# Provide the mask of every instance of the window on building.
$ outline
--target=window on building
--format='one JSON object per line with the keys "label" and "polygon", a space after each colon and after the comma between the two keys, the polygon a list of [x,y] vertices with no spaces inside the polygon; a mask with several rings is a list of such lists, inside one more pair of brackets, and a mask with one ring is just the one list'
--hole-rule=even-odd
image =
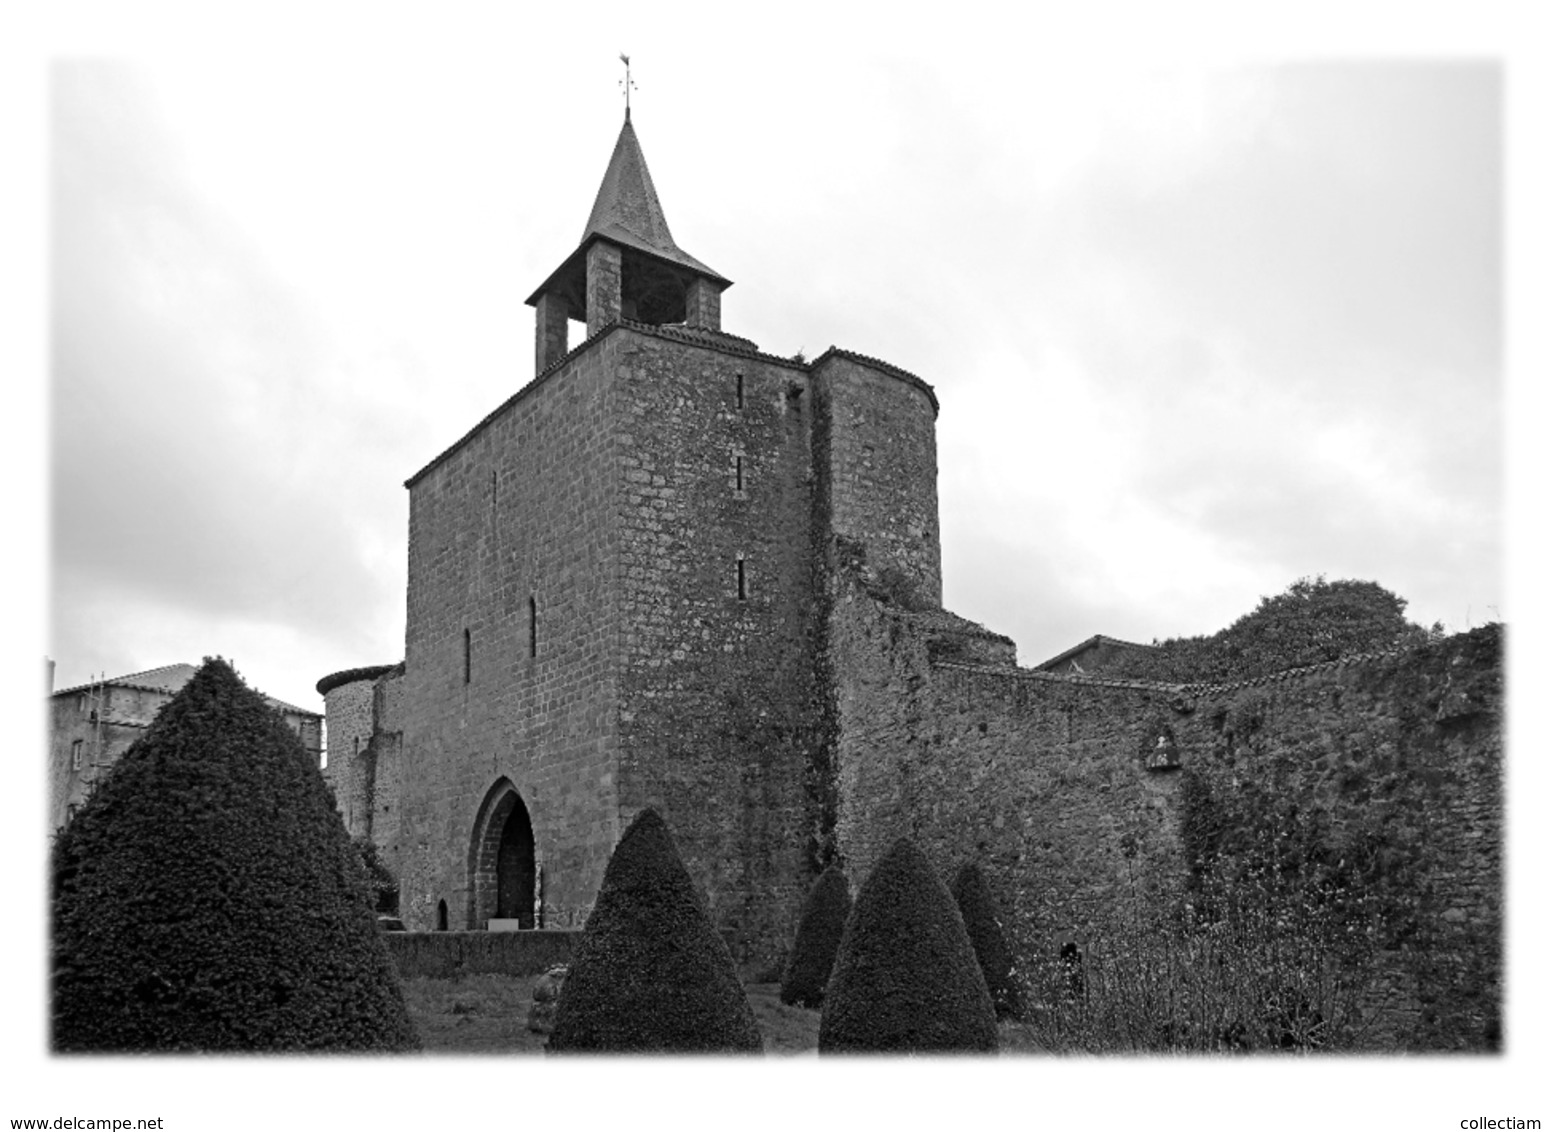
{"label": "window on building", "polygon": [[735,490],[739,492],[744,492],[744,457],[741,455],[735,455]]}
{"label": "window on building", "polygon": [[82,768],[83,750],[83,740],[77,739],[72,744],[72,769],[78,770]]}
{"label": "window on building", "polygon": [[472,646],[470,630],[466,628],[463,632],[463,682],[468,685],[471,681],[472,659]]}
{"label": "window on building", "polygon": [[529,654],[531,658],[537,657],[537,619],[536,598],[531,595],[529,599]]}
{"label": "window on building", "polygon": [[747,600],[746,565],[744,558],[737,558],[736,571],[737,600],[742,601]]}
{"label": "window on building", "polygon": [[735,383],[736,405],[738,409],[743,409],[745,405],[744,375],[740,373],[735,375]]}

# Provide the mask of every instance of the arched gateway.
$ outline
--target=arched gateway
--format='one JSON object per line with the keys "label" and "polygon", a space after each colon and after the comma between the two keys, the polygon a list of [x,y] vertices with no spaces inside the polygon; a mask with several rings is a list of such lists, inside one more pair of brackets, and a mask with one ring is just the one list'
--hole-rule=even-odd
{"label": "arched gateway", "polygon": [[475,819],[469,862],[470,899],[468,927],[472,930],[483,930],[491,919],[515,920],[522,929],[534,928],[536,859],[533,829],[528,810],[515,786],[503,777],[490,789]]}

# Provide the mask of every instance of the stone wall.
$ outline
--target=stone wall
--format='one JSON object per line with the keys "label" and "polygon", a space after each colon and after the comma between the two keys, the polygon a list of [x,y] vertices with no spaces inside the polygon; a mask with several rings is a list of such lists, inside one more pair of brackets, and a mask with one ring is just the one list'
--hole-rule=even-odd
{"label": "stone wall", "polygon": [[546,898],[564,918],[586,914],[619,831],[615,770],[617,742],[618,548],[619,464],[613,418],[619,335],[612,335],[573,355],[498,408],[463,439],[410,480],[409,574],[405,668],[398,706],[388,705],[380,729],[402,733],[402,780],[397,853],[403,919],[409,928],[432,928],[438,900],[446,900],[452,926],[477,927],[469,884],[475,820],[484,799],[504,780],[515,785],[532,819],[537,860],[546,872]]}
{"label": "stone wall", "polygon": [[875,600],[854,583],[844,585],[834,616],[840,711],[838,843],[850,874],[861,879],[898,836],[911,837],[939,863],[946,882],[967,861],[978,861],[1000,896],[1015,908],[1027,944],[1080,940],[1085,926],[1129,883],[1168,890],[1184,876],[1183,861],[1170,817],[1175,779],[1142,769],[1158,716],[1170,713],[1170,692],[1141,685],[1094,686],[1016,669],[933,662],[934,635],[918,618]]}
{"label": "stone wall", "polygon": [[1407,1049],[1487,1048],[1496,1045],[1502,987],[1503,855],[1503,662],[1501,629],[1491,625],[1420,648],[1316,666],[1237,686],[1194,690],[1193,709],[1177,725],[1181,763],[1222,798],[1258,790],[1281,806],[1318,814],[1336,851],[1372,861],[1373,889],[1382,905],[1385,976],[1416,999],[1399,1011],[1392,995],[1392,1036]]}
{"label": "stone wall", "polygon": [[[1182,824],[1184,775],[1193,774],[1224,795],[1257,788],[1269,802],[1317,813],[1336,851],[1358,852],[1360,835],[1376,835],[1390,871],[1370,1008],[1381,1017],[1372,1039],[1383,1048],[1489,1048],[1495,1039],[1501,982],[1501,653],[1496,631],[1480,631],[1407,653],[1326,665],[1239,687],[1183,687],[1052,675],[1019,669],[934,661],[931,631],[906,612],[878,601],[854,577],[842,585],[831,617],[838,685],[837,840],[849,873],[860,880],[895,837],[910,836],[937,861],[946,881],[965,860],[978,860],[1011,916],[1016,948],[1047,961],[1067,942],[1083,945],[1120,910],[1178,907],[1189,872]],[[1163,736],[1178,767],[1156,767]]]}
{"label": "stone wall", "polygon": [[860,547],[868,567],[877,573],[892,567],[901,572],[917,603],[926,608],[942,604],[935,430],[937,403],[928,384],[886,364],[832,349],[813,362],[813,385],[818,426],[816,440],[817,465],[829,532]]}
{"label": "stone wall", "polygon": [[333,792],[337,807],[352,837],[369,836],[371,831],[371,823],[374,768],[369,766],[375,719],[373,708],[373,680],[360,679],[330,688],[324,695],[328,729],[327,762],[323,769],[324,779]]}
{"label": "stone wall", "polygon": [[[402,851],[400,818],[403,806],[403,732],[400,726],[377,727],[371,738],[370,757],[372,761],[371,825],[369,834],[387,862],[397,860]],[[375,680],[372,688],[372,713],[376,720],[389,721],[402,720],[404,685],[402,667],[397,667]],[[423,909],[424,915],[433,915],[434,901]]]}
{"label": "stone wall", "polygon": [[620,346],[618,392],[624,417],[619,441],[624,483],[621,500],[622,626],[620,817],[622,825],[648,804],[660,810],[692,875],[707,895],[714,923],[731,936],[735,953],[745,963],[773,963],[792,929],[809,877],[802,854],[811,820],[805,804],[804,776],[817,735],[814,651],[817,635],[809,525],[812,511],[811,402],[805,368],[761,356],[712,350],[669,337],[626,330],[613,335]]}
{"label": "stone wall", "polygon": [[553,965],[570,962],[579,932],[569,931],[537,930],[516,932],[385,932],[382,937],[400,978],[428,978],[445,979],[474,974],[494,974],[521,976],[540,974]]}
{"label": "stone wall", "polygon": [[[50,699],[49,783],[50,791],[50,830],[62,828],[73,813],[89,797],[96,783],[142,734],[157,710],[170,696],[142,689],[107,686],[99,689],[100,699],[93,704],[85,693],[57,695]],[[80,742],[81,766],[74,766],[75,743]]]}

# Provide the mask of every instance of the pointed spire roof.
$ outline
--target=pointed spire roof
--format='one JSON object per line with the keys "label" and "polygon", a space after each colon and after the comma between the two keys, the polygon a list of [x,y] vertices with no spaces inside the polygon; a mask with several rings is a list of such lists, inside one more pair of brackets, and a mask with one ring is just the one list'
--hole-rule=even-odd
{"label": "pointed spire roof", "polygon": [[582,238],[583,245],[597,235],[658,256],[720,281],[717,273],[678,247],[672,237],[628,112],[597,195]]}
{"label": "pointed spire roof", "polygon": [[583,235],[584,242],[592,233],[605,234],[610,228],[618,228],[662,250],[678,250],[673,241],[635,132],[627,116],[599,189]]}
{"label": "pointed spire roof", "polygon": [[694,272],[725,288],[732,282],[677,246],[672,236],[628,112],[601,183],[578,248],[527,301],[532,306],[545,290],[556,290],[563,279],[573,273],[587,246],[596,239],[608,240]]}

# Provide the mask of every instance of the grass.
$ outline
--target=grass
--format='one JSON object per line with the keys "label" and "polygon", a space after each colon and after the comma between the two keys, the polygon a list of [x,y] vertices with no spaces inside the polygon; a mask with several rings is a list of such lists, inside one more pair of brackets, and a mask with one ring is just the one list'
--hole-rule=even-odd
{"label": "grass", "polygon": [[547,1036],[526,1029],[533,988],[539,976],[513,976],[481,974],[452,979],[415,978],[402,980],[405,1001],[426,1053],[436,1054],[542,1053]]}
{"label": "grass", "polygon": [[[528,1030],[527,1023],[536,976],[511,976],[484,974],[451,979],[414,978],[402,980],[406,1003],[427,1054],[542,1054],[547,1036]],[[819,1011],[780,1004],[778,983],[758,983],[745,986],[769,1055],[811,1054],[817,1050]]]}
{"label": "grass", "polygon": [[[414,978],[402,980],[406,1003],[427,1054],[542,1054],[547,1036],[526,1029],[536,976],[511,976],[483,974],[451,979]],[[781,1004],[779,983],[747,983],[745,987],[769,1056],[817,1055],[819,1010]],[[1046,1053],[1015,1024],[1005,1023],[999,1026],[1003,1052]]]}

